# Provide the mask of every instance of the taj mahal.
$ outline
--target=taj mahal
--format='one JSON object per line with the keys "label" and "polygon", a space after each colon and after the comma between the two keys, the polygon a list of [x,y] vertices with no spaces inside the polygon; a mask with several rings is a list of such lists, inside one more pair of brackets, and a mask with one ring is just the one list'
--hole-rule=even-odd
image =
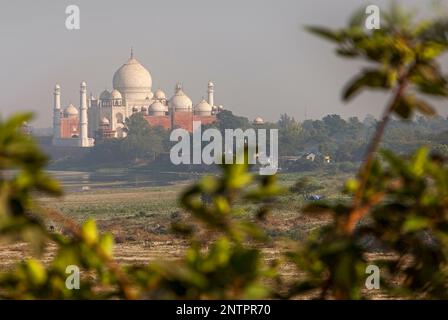
{"label": "taj mahal", "polygon": [[168,99],[165,92],[160,89],[152,92],[152,75],[135,57],[131,49],[130,59],[116,71],[113,77],[113,91],[104,90],[97,99],[92,93],[87,98],[87,84],[83,81],[80,86],[80,101],[79,108],[71,104],[63,108],[61,106],[61,87],[57,84],[54,89],[53,124],[53,145],[68,147],[91,147],[95,144],[95,140],[114,138],[122,138],[126,137],[125,119],[135,113],[140,112],[150,125],[163,127],[169,130],[176,128],[183,128],[191,132],[193,128],[193,121],[200,121],[204,124],[209,124],[216,121],[216,114],[221,111],[224,107],[215,105],[214,98],[214,83],[209,81],[207,87],[207,99],[203,99],[193,107],[192,101],[184,91],[180,82],[175,87],[172,97]]}

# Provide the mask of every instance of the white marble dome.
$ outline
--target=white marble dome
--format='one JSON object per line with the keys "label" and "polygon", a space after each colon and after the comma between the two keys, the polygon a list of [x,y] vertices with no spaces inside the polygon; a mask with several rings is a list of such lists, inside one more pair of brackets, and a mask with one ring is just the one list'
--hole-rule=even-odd
{"label": "white marble dome", "polygon": [[67,116],[77,116],[79,113],[76,107],[72,104],[71,104],[65,108],[64,111],[64,115]]}
{"label": "white marble dome", "polygon": [[113,88],[120,91],[126,99],[142,99],[144,100],[147,96],[152,97],[151,86],[152,88],[152,78],[150,72],[134,58],[132,57],[116,71],[113,77]]}
{"label": "white marble dome", "polygon": [[165,112],[167,112],[167,106],[163,105],[160,101],[155,101],[154,104],[153,102],[149,108],[149,114],[152,115],[156,115],[158,116],[165,115]]}
{"label": "white marble dome", "polygon": [[254,124],[264,124],[264,122],[263,118],[262,118],[258,116],[259,117],[256,117],[253,121]]}
{"label": "white marble dome", "polygon": [[164,105],[159,101],[155,101],[154,104],[153,102],[149,108],[149,111],[167,111],[167,107]]}
{"label": "white marble dome", "polygon": [[175,109],[175,111],[191,111],[192,107],[192,100],[184,93],[182,89],[178,89],[174,96],[169,100],[170,107]]}
{"label": "white marble dome", "polygon": [[122,99],[122,95],[121,94],[118,90],[114,89],[110,94],[110,99]]}
{"label": "white marble dome", "polygon": [[203,114],[211,114],[212,108],[212,107],[204,98],[201,102],[196,105],[194,110],[196,113]]}
{"label": "white marble dome", "polygon": [[166,99],[166,97],[165,92],[160,89],[159,89],[155,91],[154,95],[154,99],[161,100]]}

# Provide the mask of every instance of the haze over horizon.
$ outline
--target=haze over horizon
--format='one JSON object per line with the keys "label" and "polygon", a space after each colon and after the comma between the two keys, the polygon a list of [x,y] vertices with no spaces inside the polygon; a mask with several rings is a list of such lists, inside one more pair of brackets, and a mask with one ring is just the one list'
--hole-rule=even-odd
{"label": "haze over horizon", "polygon": [[[305,25],[320,25],[341,28],[356,8],[370,4],[386,7],[390,1],[324,0],[281,0],[209,1],[201,0],[181,1],[169,0],[112,2],[108,1],[57,1],[45,0],[33,2],[19,0],[2,3],[0,13],[0,36],[3,44],[0,56],[3,71],[0,75],[2,90],[0,113],[2,117],[16,111],[32,110],[38,114],[33,125],[37,127],[51,127],[52,119],[53,87],[57,82],[61,85],[63,106],[73,103],[79,106],[79,83],[85,80],[89,90],[97,97],[104,88],[112,89],[112,75],[129,58],[130,48],[134,48],[135,57],[150,71],[153,79],[153,91],[160,87],[171,98],[176,82],[182,82],[186,92],[196,105],[206,93],[207,81],[212,80],[215,84],[215,101],[236,114],[253,118],[260,116],[269,121],[276,121],[283,112],[300,120],[316,118],[335,113],[344,117],[357,116],[362,118],[367,114],[379,115],[388,96],[380,93],[362,94],[349,104],[344,104],[340,98],[341,87],[358,71],[359,65],[335,56],[332,45],[303,31]],[[70,31],[65,28],[65,8],[72,4],[79,5],[81,13],[81,30]],[[427,14],[432,0],[405,0],[406,7],[422,8],[422,15]],[[446,117],[448,108],[438,104],[440,113]],[[444,56],[445,71],[448,64]]]}

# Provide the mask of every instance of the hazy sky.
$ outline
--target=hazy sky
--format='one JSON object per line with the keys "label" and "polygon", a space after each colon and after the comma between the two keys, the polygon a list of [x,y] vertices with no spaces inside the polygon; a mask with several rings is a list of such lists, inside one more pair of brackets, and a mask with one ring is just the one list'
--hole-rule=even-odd
{"label": "hazy sky", "polygon": [[[348,105],[340,101],[340,91],[345,82],[357,71],[358,67],[334,55],[332,45],[310,35],[303,30],[304,25],[312,24],[342,27],[354,9],[367,4],[385,5],[389,1],[325,0],[206,0],[97,1],[78,0],[64,1],[48,0],[30,1],[17,0],[0,2],[0,63],[1,67],[0,82],[2,90],[0,108],[2,117],[18,110],[34,110],[37,114],[36,126],[50,126],[52,119],[52,93],[55,82],[62,86],[62,105],[70,103],[79,104],[79,83],[85,79],[90,90],[97,96],[105,88],[111,89],[113,73],[129,58],[130,46],[134,47],[135,57],[151,72],[153,79],[153,91],[160,87],[171,97],[176,82],[183,82],[185,90],[195,105],[205,94],[208,79],[215,82],[215,102],[239,114],[252,118],[259,115],[270,121],[277,120],[280,113],[287,113],[298,119],[317,118],[330,113],[338,113],[345,117],[354,115],[362,117],[368,113],[378,115],[386,97],[381,94],[364,94]],[[71,32],[65,28],[65,7],[71,4],[79,5],[81,13],[81,30]],[[429,7],[430,0],[403,0],[407,6]]]}

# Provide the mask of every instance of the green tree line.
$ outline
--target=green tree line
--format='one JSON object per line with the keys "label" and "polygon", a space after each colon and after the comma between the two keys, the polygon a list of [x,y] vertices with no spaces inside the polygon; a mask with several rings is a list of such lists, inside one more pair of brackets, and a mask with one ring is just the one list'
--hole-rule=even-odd
{"label": "green tree line", "polygon": [[[298,156],[311,152],[319,155],[319,165],[313,165],[301,162],[290,170],[322,167],[322,157],[326,155],[330,156],[332,162],[350,162],[359,163],[363,159],[369,141],[375,130],[378,120],[369,114],[362,121],[357,117],[352,117],[345,119],[336,114],[328,115],[319,120],[306,120],[302,122],[298,121],[286,114],[282,114],[277,122],[260,125],[253,125],[247,118],[234,115],[231,111],[225,110],[217,115],[217,122],[204,128],[214,127],[221,130],[238,128],[275,129],[279,129],[279,156]],[[150,126],[141,114],[137,113],[126,119],[127,137],[123,139],[109,139],[99,140],[89,154],[84,157],[81,162],[70,160],[65,163],[69,168],[71,164],[84,165],[116,165],[129,166],[154,163],[153,167],[156,168],[167,161],[155,161],[162,155],[168,154],[173,143],[169,141],[169,131],[159,126]],[[417,116],[412,120],[402,121],[398,119],[392,119],[387,125],[381,145],[400,154],[407,154],[426,144],[432,149],[448,155],[448,118],[437,116],[429,117]]]}

